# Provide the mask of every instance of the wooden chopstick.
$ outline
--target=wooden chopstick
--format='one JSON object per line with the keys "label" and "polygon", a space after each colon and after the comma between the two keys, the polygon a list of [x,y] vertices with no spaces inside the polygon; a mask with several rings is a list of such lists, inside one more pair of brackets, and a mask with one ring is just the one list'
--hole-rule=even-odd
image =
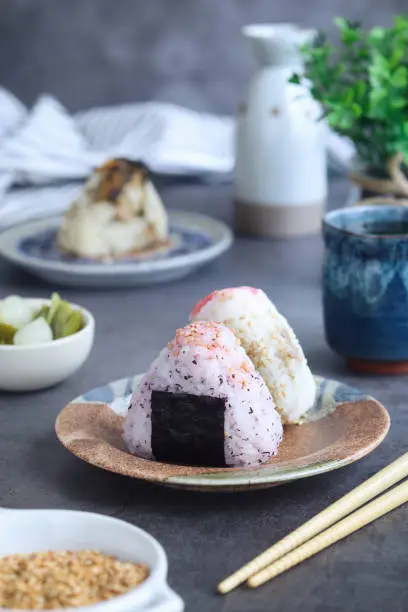
{"label": "wooden chopstick", "polygon": [[219,593],[226,594],[271,563],[302,544],[378,495],[408,475],[408,452],[399,458],[315,516],[279,541],[241,568],[219,583],[218,588]]}
{"label": "wooden chopstick", "polygon": [[255,588],[261,585],[335,543],[351,534],[408,501],[408,480],[392,489],[348,516],[342,520],[276,561],[248,579],[248,587]]}

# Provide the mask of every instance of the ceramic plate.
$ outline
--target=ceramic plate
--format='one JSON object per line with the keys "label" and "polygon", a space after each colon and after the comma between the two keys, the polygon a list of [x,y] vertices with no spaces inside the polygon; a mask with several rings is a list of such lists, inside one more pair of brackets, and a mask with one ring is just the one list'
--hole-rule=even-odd
{"label": "ceramic plate", "polygon": [[141,257],[128,258],[112,263],[101,263],[62,255],[55,246],[56,234],[61,222],[60,217],[30,222],[10,228],[0,235],[0,255],[46,281],[59,285],[97,287],[132,286],[150,284],[179,279],[219,256],[231,246],[233,238],[231,230],[222,222],[199,214],[180,211],[169,211],[170,229],[170,243],[168,247]]}
{"label": "ceramic plate", "polygon": [[390,420],[387,410],[376,400],[342,383],[317,377],[318,393],[314,407],[308,413],[303,425],[285,426],[285,434],[277,456],[261,467],[247,468],[211,468],[189,467],[162,463],[141,459],[128,453],[121,437],[123,419],[128,407],[131,393],[137,386],[141,376],[130,379],[123,379],[93,390],[71,402],[59,415],[56,422],[56,433],[63,445],[75,455],[89,463],[109,471],[178,488],[215,491],[231,491],[255,488],[263,488],[330,471],[351,463],[367,455],[381,443],[389,430]]}

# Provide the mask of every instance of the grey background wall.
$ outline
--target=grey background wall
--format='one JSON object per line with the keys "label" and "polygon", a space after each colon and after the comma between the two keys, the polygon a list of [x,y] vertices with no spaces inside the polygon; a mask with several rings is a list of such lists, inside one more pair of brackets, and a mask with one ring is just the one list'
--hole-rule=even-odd
{"label": "grey background wall", "polygon": [[54,94],[72,111],[90,106],[156,99],[178,103],[201,110],[233,112],[252,68],[248,50],[241,39],[240,28],[244,23],[264,21],[289,21],[320,28],[329,28],[333,17],[338,14],[363,21],[368,25],[389,23],[393,14],[408,11],[408,0],[0,0],[0,84],[8,88],[27,104],[31,104],[40,93],[48,92]]}

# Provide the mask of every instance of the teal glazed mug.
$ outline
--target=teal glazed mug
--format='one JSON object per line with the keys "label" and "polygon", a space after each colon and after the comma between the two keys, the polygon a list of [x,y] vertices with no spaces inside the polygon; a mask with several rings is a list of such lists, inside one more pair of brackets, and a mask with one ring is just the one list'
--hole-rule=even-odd
{"label": "teal glazed mug", "polygon": [[326,340],[331,348],[346,359],[351,369],[361,372],[379,374],[397,374],[408,373],[408,208],[400,205],[377,204],[344,208],[327,213],[322,224],[325,247],[323,274],[323,299],[324,321]]}

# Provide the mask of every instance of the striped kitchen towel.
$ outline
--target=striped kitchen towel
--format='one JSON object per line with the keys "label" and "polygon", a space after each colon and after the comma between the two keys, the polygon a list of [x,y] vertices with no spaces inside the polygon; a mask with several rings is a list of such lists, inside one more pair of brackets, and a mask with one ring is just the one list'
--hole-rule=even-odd
{"label": "striped kitchen towel", "polygon": [[[96,166],[115,156],[144,161],[156,173],[166,175],[193,176],[208,180],[228,180],[234,165],[234,142],[235,122],[232,117],[220,117],[161,102],[152,102],[91,109],[70,115],[58,101],[49,95],[42,95],[29,111],[14,96],[0,87],[0,228],[24,219],[62,212],[70,203],[68,197],[78,189],[69,182],[85,180]],[[329,160],[333,169],[344,171],[353,152],[349,143],[330,133],[329,146]],[[12,186],[31,186],[34,190],[21,190],[10,192]]]}
{"label": "striped kitchen towel", "polygon": [[[150,103],[95,109],[70,116],[60,103],[49,95],[40,97],[30,112],[24,111],[23,116],[0,119],[0,179],[7,175],[17,184],[46,184],[56,180],[81,179],[87,177],[92,169],[110,158],[120,156],[144,161],[154,172],[166,174],[199,174],[216,172],[229,173],[233,166],[233,122],[231,118],[221,118],[198,113],[165,103]],[[0,117],[4,116],[0,97]],[[2,139],[1,121],[4,127]]]}

